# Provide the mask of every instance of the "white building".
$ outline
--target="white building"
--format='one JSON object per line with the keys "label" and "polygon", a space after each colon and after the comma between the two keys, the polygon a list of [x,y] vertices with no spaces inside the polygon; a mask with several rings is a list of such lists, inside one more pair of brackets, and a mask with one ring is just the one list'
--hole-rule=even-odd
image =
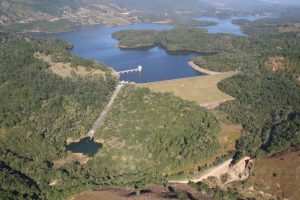
{"label": "white building", "polygon": [[139,65],[138,67],[138,71],[141,72],[143,67],[141,66],[143,65]]}

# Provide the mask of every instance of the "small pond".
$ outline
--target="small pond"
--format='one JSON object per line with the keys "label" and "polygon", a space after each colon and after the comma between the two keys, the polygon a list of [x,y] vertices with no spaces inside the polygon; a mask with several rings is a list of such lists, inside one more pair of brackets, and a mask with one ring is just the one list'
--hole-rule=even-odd
{"label": "small pond", "polygon": [[94,140],[89,138],[90,137],[87,137],[82,139],[78,142],[76,142],[70,143],[70,144],[66,146],[66,150],[71,152],[72,153],[81,153],[90,157],[94,156],[103,145],[100,143],[95,142]]}

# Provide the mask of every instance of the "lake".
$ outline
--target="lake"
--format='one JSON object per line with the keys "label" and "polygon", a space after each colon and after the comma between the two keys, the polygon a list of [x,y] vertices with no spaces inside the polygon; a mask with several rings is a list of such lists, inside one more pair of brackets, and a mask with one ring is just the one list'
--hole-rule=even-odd
{"label": "lake", "polygon": [[[121,75],[120,79],[122,80],[140,83],[159,81],[166,80],[189,77],[204,75],[190,67],[187,62],[199,54],[194,52],[184,53],[170,53],[159,47],[155,47],[147,49],[137,50],[128,49],[124,50],[117,47],[118,41],[110,36],[115,31],[134,29],[135,30],[149,29],[154,30],[169,30],[173,28],[173,25],[163,24],[139,23],[115,27],[99,25],[87,26],[82,26],[72,32],[53,34],[37,34],[44,37],[58,38],[70,42],[75,46],[72,50],[74,54],[85,58],[97,60],[106,64],[112,67],[117,71],[120,71],[135,68],[139,65],[143,65],[143,71],[138,73],[132,73]],[[224,19],[204,17],[195,19],[200,20],[215,21],[219,25],[206,27],[210,33],[215,33],[220,32],[229,33],[237,35],[243,35],[238,25],[232,24],[230,20],[238,18]],[[253,20],[263,17],[238,17],[241,18]]]}
{"label": "lake", "polygon": [[202,26],[202,28],[206,28],[207,29],[209,33],[225,33],[232,34],[240,36],[245,36],[247,35],[240,31],[240,26],[232,23],[231,21],[237,19],[245,19],[253,21],[258,19],[265,18],[269,18],[271,17],[253,16],[249,16],[245,17],[234,17],[227,19],[215,18],[211,17],[207,17],[193,18],[194,20],[205,21],[210,21],[218,23],[218,25],[214,26]]}

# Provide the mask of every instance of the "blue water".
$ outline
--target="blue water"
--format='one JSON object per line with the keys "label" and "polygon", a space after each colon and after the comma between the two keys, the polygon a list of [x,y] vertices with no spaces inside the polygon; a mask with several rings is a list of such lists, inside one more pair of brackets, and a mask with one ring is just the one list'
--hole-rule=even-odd
{"label": "blue water", "polygon": [[201,26],[201,28],[205,28],[207,29],[209,33],[225,33],[232,34],[240,36],[245,36],[245,34],[241,31],[240,26],[232,23],[232,20],[239,19],[247,19],[252,21],[263,18],[267,18],[266,17],[258,16],[249,16],[245,17],[233,17],[228,19],[224,19],[209,17],[192,18],[195,20],[204,21],[212,21],[218,23],[218,25],[214,26]]}
{"label": "blue water", "polygon": [[[191,52],[183,54],[174,54],[166,52],[165,50],[158,47],[154,47],[149,49],[139,50],[122,50],[117,47],[118,41],[112,38],[111,34],[116,31],[133,29],[138,30],[144,29],[159,30],[169,30],[173,28],[173,25],[162,24],[140,23],[115,27],[104,26],[100,25],[79,27],[76,31],[56,34],[41,34],[39,36],[55,38],[59,38],[72,43],[74,47],[72,51],[75,55],[90,59],[94,59],[104,63],[112,67],[117,71],[135,68],[139,65],[143,65],[143,71],[139,73],[130,73],[125,75],[121,75],[120,79],[140,83],[166,80],[203,75],[189,66],[188,61],[199,54]],[[223,32],[238,35],[243,35],[238,25],[231,24],[231,19],[221,19],[205,17],[196,19],[201,20],[215,21],[219,25],[206,27],[210,33]],[[254,20],[260,17],[244,17],[244,18]]]}

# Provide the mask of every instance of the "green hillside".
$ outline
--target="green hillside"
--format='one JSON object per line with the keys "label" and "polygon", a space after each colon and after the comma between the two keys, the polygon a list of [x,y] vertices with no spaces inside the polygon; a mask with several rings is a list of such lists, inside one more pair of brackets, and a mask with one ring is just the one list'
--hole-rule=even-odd
{"label": "green hillside", "polygon": [[[196,104],[181,99],[169,94],[157,94],[145,89],[130,87],[125,87],[117,99],[104,125],[96,134],[96,139],[104,145],[101,150],[85,164],[73,158],[71,154],[66,151],[66,141],[71,138],[76,139],[85,136],[95,120],[106,104],[116,84],[116,80],[110,69],[103,65],[99,64],[73,56],[67,51],[68,45],[58,40],[42,40],[29,39],[6,42],[0,46],[0,77],[1,83],[0,92],[2,97],[0,101],[0,147],[1,199],[64,199],[72,195],[88,189],[104,188],[122,186],[140,187],[148,183],[161,183],[165,181],[165,176],[173,173],[180,168],[200,160],[208,158],[219,148],[217,137],[219,126],[214,116]],[[91,70],[102,70],[104,74],[85,75],[57,76],[48,64],[37,58],[37,51],[39,57],[49,55],[53,62],[71,63],[70,67],[84,67]]]}
{"label": "green hillside", "polygon": [[[82,134],[86,133],[97,116],[106,104],[107,100],[114,88],[116,81],[107,67],[94,66],[108,72],[104,76],[83,77],[75,76],[72,78],[61,78],[47,70],[47,64],[33,57],[34,52],[39,52],[52,55],[59,55],[64,61],[71,61],[76,58],[70,55],[62,43],[55,41],[43,41],[35,40],[30,42],[22,41],[9,42],[1,45],[0,50],[0,74],[1,86],[0,91],[1,95],[0,106],[0,150],[1,172],[6,178],[1,178],[1,199],[31,199],[28,195],[38,199],[44,198],[49,195],[53,197],[53,192],[49,185],[52,179],[61,179],[70,185],[61,185],[69,189],[59,195],[69,194],[72,184],[77,181],[62,170],[56,170],[52,168],[51,161],[67,155],[65,148],[65,141],[67,137],[78,137]],[[61,193],[58,191],[64,188],[57,188],[54,193]]]}

